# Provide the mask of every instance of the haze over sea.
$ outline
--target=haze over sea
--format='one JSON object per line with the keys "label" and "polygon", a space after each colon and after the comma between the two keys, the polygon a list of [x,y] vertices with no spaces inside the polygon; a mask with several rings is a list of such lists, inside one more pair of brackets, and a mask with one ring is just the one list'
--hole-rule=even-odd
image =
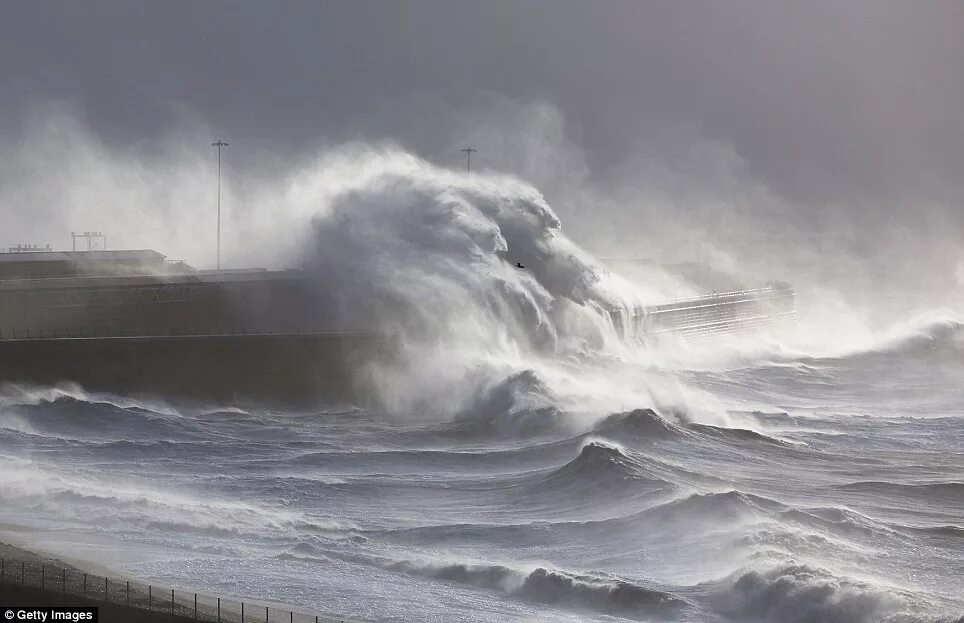
{"label": "haze over sea", "polygon": [[398,150],[364,151],[323,161],[297,194],[304,205],[296,254],[332,302],[327,314],[390,332],[400,341],[399,358],[370,370],[377,387],[365,404],[286,409],[271,405],[214,405],[86,393],[82,388],[4,386],[0,395],[0,523],[31,526],[16,538],[56,553],[94,560],[132,576],[208,592],[268,599],[375,621],[588,621],[959,622],[964,610],[964,331],[955,310],[933,309],[898,318],[884,331],[846,331],[804,315],[798,327],[694,342],[670,340],[646,344],[618,335],[607,312],[619,308],[629,313],[654,300],[645,283],[618,275],[567,238],[556,214],[536,189],[513,177],[445,171]]}

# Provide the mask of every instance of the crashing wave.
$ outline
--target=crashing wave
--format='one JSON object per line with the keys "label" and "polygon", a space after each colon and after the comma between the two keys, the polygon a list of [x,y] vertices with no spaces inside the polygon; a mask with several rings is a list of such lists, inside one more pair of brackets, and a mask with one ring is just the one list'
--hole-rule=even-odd
{"label": "crashing wave", "polygon": [[938,620],[937,615],[921,615],[927,607],[917,596],[891,587],[882,587],[859,581],[837,576],[825,569],[799,564],[788,564],[768,569],[742,571],[711,587],[708,602],[715,611],[735,621],[779,621],[783,623],[869,623],[890,622],[894,623],[931,622]]}
{"label": "crashing wave", "polygon": [[0,408],[15,406],[36,406],[47,403],[103,405],[123,410],[139,410],[168,415],[177,415],[176,411],[158,401],[146,401],[106,394],[88,392],[76,383],[65,383],[54,386],[39,386],[5,382],[0,385]]}
{"label": "crashing wave", "polygon": [[469,406],[456,416],[456,420],[498,433],[509,435],[538,433],[552,428],[562,417],[556,401],[553,401],[552,392],[533,370],[524,370],[480,389],[475,399],[471,401]]}
{"label": "crashing wave", "polygon": [[496,564],[455,562],[449,563],[402,561],[381,561],[380,566],[398,572],[468,585],[488,590],[503,592],[517,598],[540,603],[584,609],[636,619],[667,618],[678,614],[689,605],[685,600],[669,592],[612,577],[573,573],[541,566],[531,569],[522,569]]}
{"label": "crashing wave", "polygon": [[888,358],[908,356],[924,356],[939,350],[948,350],[954,353],[959,353],[964,345],[962,338],[962,330],[964,322],[960,316],[952,312],[936,310],[909,319],[892,326],[886,331],[874,337],[869,344],[842,352],[801,358],[806,362],[837,362],[863,363],[868,358]]}
{"label": "crashing wave", "polygon": [[[567,238],[554,211],[535,188],[513,177],[488,174],[468,176],[436,167],[401,152],[388,150],[352,156],[364,172],[317,191],[316,215],[304,233],[304,265],[337,321],[352,326],[375,327],[396,337],[398,365],[375,366],[372,375],[383,402],[393,410],[426,414],[470,412],[478,401],[496,403],[537,374],[560,401],[568,388],[564,381],[543,371],[588,357],[613,357],[627,348],[613,325],[611,311],[640,309],[640,293]],[[518,411],[525,429],[533,419]],[[503,379],[509,388],[498,387]]]}

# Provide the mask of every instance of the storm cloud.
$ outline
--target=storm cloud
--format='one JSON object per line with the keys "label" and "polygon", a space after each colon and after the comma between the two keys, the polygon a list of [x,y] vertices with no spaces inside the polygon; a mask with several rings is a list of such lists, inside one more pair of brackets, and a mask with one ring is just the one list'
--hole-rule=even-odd
{"label": "storm cloud", "polygon": [[[29,153],[31,143],[50,141],[49,117],[66,118],[111,158],[150,160],[179,154],[194,167],[217,136],[231,141],[229,182],[236,192],[283,172],[320,149],[348,141],[391,141],[436,164],[460,168],[465,144],[476,146],[475,166],[520,175],[543,190],[573,238],[604,254],[680,257],[741,265],[753,272],[773,260],[741,257],[754,248],[782,248],[790,275],[815,269],[814,256],[845,248],[847,260],[833,265],[853,275],[857,260],[872,251],[897,279],[909,254],[926,263],[937,285],[962,268],[964,130],[964,5],[952,2],[770,2],[504,1],[198,2],[175,0],[159,3],[99,1],[6,3],[0,9],[0,129],[5,163]],[[30,215],[4,204],[0,243],[13,244]],[[26,176],[22,166],[0,174],[0,183],[10,188]],[[918,281],[919,266],[902,277]],[[181,153],[195,139],[198,153]]]}

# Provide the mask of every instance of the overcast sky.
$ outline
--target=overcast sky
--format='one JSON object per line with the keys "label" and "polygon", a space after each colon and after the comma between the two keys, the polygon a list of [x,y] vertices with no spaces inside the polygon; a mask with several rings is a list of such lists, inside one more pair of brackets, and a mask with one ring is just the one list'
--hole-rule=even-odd
{"label": "overcast sky", "polygon": [[[259,2],[89,0],[85,1],[0,3],[0,136],[7,142],[29,137],[30,116],[52,103],[65,107],[98,138],[117,150],[150,151],[153,140],[190,127],[203,127],[200,144],[221,136],[231,142],[233,170],[265,171],[265,162],[281,163],[326,144],[350,139],[393,140],[433,162],[459,167],[459,147],[470,141],[479,149],[478,166],[512,171],[542,186],[565,218],[572,181],[596,187],[637,176],[667,188],[714,188],[734,176],[804,215],[832,208],[861,216],[881,205],[884,214],[904,214],[910,205],[933,204],[958,225],[964,180],[964,3],[859,1],[806,2],[684,1],[419,1]],[[541,149],[514,140],[519,134],[532,134]]]}

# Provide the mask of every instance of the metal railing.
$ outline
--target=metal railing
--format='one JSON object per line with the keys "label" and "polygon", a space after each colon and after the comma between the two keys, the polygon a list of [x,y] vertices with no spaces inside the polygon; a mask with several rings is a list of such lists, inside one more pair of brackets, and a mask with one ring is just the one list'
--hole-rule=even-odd
{"label": "metal railing", "polygon": [[0,558],[0,604],[5,586],[23,586],[80,598],[89,602],[125,606],[182,617],[189,620],[232,623],[278,622],[299,623],[344,622],[343,618],[309,613],[256,600],[243,600],[217,596],[164,586],[91,574],[78,569],[51,561]]}
{"label": "metal railing", "polygon": [[754,300],[760,300],[771,297],[762,295],[771,295],[775,298],[787,296],[795,296],[795,291],[791,286],[784,284],[778,285],[767,285],[754,288],[706,293],[698,295],[664,300],[652,305],[647,306],[647,308],[654,308],[692,302],[711,301],[732,297],[750,297]]}

